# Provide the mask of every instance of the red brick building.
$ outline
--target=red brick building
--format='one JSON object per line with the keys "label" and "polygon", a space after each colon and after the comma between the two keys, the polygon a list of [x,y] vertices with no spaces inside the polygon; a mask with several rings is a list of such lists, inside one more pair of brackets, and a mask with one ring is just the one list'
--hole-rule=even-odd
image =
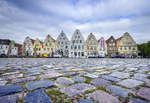
{"label": "red brick building", "polygon": [[115,38],[112,36],[107,40],[106,39],[107,47],[107,51],[108,55],[113,56],[115,56],[117,52],[117,46]]}
{"label": "red brick building", "polygon": [[16,42],[15,46],[18,47],[18,56],[21,56],[22,54],[22,45],[17,43]]}

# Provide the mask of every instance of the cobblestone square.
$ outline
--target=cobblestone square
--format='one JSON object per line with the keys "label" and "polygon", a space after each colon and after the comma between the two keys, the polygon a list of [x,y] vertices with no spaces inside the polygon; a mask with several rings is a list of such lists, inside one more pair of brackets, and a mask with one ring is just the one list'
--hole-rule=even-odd
{"label": "cobblestone square", "polygon": [[132,103],[130,102],[137,103],[135,102],[149,103],[150,101],[149,96],[150,98],[150,60],[148,59],[106,59],[108,58],[102,59],[87,59],[55,58],[0,58],[0,97],[1,103],[4,103],[12,101],[12,103],[16,103],[16,101],[19,103],[39,103],[38,98],[41,102],[40,103],[83,103],[86,101],[90,103]]}

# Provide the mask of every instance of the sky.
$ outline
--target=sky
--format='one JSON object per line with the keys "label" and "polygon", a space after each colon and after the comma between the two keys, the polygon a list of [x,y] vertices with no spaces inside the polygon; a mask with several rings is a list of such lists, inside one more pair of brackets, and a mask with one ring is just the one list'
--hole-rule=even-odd
{"label": "sky", "polygon": [[23,43],[24,39],[28,36],[34,39],[38,38],[43,41],[49,33],[55,40],[63,29],[70,41],[70,39],[76,29],[79,29],[85,40],[86,40],[89,34],[92,33],[96,36],[97,40],[101,37],[108,39],[112,34],[116,39],[122,36],[124,32],[129,32],[130,34],[137,43],[144,43],[150,40],[150,0],[0,0],[0,39],[9,39],[14,40],[19,43]]}

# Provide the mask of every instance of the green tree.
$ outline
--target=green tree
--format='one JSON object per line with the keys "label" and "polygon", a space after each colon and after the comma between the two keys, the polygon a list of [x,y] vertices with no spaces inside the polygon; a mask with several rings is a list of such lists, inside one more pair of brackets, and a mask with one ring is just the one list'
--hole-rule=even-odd
{"label": "green tree", "polygon": [[140,53],[139,54],[139,55],[144,57],[149,56],[150,56],[150,41],[146,42],[148,43],[138,44],[138,49]]}

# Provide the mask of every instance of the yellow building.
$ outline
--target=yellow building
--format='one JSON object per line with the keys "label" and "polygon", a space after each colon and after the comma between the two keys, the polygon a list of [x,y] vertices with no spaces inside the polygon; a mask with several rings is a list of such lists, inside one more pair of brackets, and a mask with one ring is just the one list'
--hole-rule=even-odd
{"label": "yellow building", "polygon": [[96,38],[91,32],[89,36],[88,34],[88,37],[86,41],[86,45],[85,52],[87,53],[85,53],[87,57],[91,57],[98,56],[98,49],[97,51],[98,41],[97,42]]}
{"label": "yellow building", "polygon": [[53,55],[55,52],[55,40],[49,35],[47,35],[46,39],[45,39],[43,44],[42,47],[43,48],[42,51],[42,55],[45,56],[53,56]]}
{"label": "yellow building", "polygon": [[123,33],[125,34],[120,38],[118,42],[119,42],[118,46],[118,50],[119,54],[127,56],[131,55],[129,56],[133,55],[137,55],[138,53],[136,42],[135,42],[128,32],[125,32],[127,33]]}
{"label": "yellow building", "polygon": [[36,39],[32,47],[32,56],[42,56],[42,42],[38,39]]}

